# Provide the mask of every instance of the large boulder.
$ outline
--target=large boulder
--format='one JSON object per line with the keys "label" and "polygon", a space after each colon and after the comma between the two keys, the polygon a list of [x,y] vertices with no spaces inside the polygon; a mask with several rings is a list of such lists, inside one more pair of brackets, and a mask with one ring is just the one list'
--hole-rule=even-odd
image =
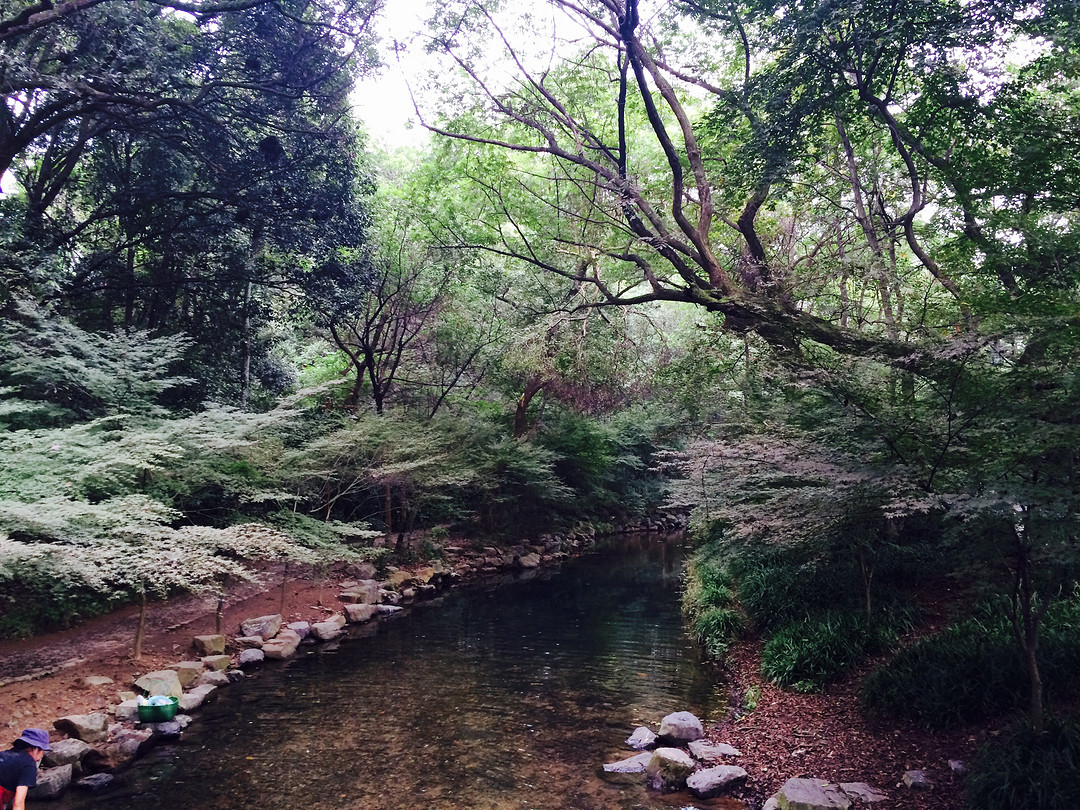
{"label": "large boulder", "polygon": [[297,621],[286,624],[287,628],[298,634],[302,641],[307,639],[312,633],[312,628],[310,623],[306,621]]}
{"label": "large boulder", "polygon": [[265,659],[265,654],[262,649],[252,649],[243,650],[238,657],[238,665],[242,668],[254,667],[262,664]]}
{"label": "large boulder", "polygon": [[228,685],[230,682],[228,675],[222,671],[207,671],[202,675],[197,683],[198,688],[207,685],[215,687]]}
{"label": "large boulder", "polygon": [[54,721],[54,728],[69,736],[87,743],[99,742],[107,738],[109,718],[106,713],[93,713],[85,715],[70,715]]}
{"label": "large boulder", "polygon": [[180,697],[183,693],[183,687],[177,672],[173,670],[160,670],[145,674],[136,680],[134,685],[147,695],[152,696],[159,695]]}
{"label": "large boulder", "polygon": [[521,556],[517,558],[517,565],[523,569],[535,569],[541,564],[541,556],[533,552]]}
{"label": "large boulder", "polygon": [[685,752],[678,748],[663,747],[655,750],[652,754],[646,769],[646,776],[649,786],[655,790],[666,793],[680,790],[685,787],[687,778],[693,771],[695,766],[694,760]]}
{"label": "large boulder", "polygon": [[374,580],[365,580],[356,584],[346,592],[342,593],[339,598],[344,602],[358,604],[379,604],[379,597],[380,587],[378,582]]}
{"label": "large boulder", "polygon": [[274,638],[279,632],[283,623],[283,618],[281,614],[272,614],[248,619],[241,622],[241,635],[246,637],[251,636],[258,636],[266,640]]}
{"label": "large boulder", "polygon": [[116,778],[113,774],[101,773],[97,773],[81,778],[73,783],[73,787],[93,793],[97,792],[101,792],[111,787]]}
{"label": "large boulder", "polygon": [[225,636],[220,634],[212,634],[210,635],[202,635],[193,637],[193,646],[198,655],[203,656],[222,654],[225,652],[226,640]]}
{"label": "large boulder", "polygon": [[139,729],[124,729],[117,733],[109,743],[89,751],[83,760],[87,769],[94,772],[113,772],[124,768],[153,744],[153,732],[151,728],[141,728]]}
{"label": "large boulder", "polygon": [[77,765],[91,748],[90,744],[78,739],[70,738],[51,743],[51,750],[44,753],[42,765],[48,768],[54,768],[66,765]]}
{"label": "large boulder", "polygon": [[777,805],[782,810],[850,810],[851,801],[838,786],[817,779],[793,778],[788,780],[776,795]]}
{"label": "large boulder", "polygon": [[73,772],[73,767],[70,763],[58,767],[38,770],[36,787],[29,789],[27,795],[30,800],[49,800],[59,798],[71,784]]}
{"label": "large boulder", "polygon": [[888,797],[886,793],[863,782],[857,782],[853,783],[841,783],[839,786],[842,791],[851,798],[866,804],[870,804],[881,801],[885,801]]}
{"label": "large boulder", "polygon": [[744,783],[748,776],[747,772],[741,767],[728,765],[720,765],[698,771],[690,775],[687,779],[687,788],[695,795],[704,799],[708,799],[720,796],[728,792],[733,788]]}
{"label": "large boulder", "polygon": [[138,721],[138,703],[137,699],[130,699],[122,702],[115,707],[114,712],[115,719],[119,722]]}
{"label": "large boulder", "polygon": [[932,787],[932,781],[925,770],[908,770],[904,775],[902,780],[904,785],[911,789],[920,790],[926,790]]}
{"label": "large boulder", "polygon": [[347,621],[351,623],[362,623],[367,622],[374,618],[378,612],[378,607],[374,604],[346,604],[344,608]]}
{"label": "large boulder", "polygon": [[204,684],[195,687],[184,694],[179,700],[178,709],[183,712],[191,712],[201,707],[211,693],[215,691],[217,687],[211,684]]}
{"label": "large boulder", "polygon": [[685,711],[681,711],[665,716],[662,720],[658,735],[662,744],[680,746],[702,738],[704,733],[701,721],[692,713]]}
{"label": "large boulder", "polygon": [[343,633],[342,625],[335,621],[316,622],[310,626],[314,637],[320,641],[329,641],[340,637]]}
{"label": "large boulder", "polygon": [[200,661],[182,661],[169,666],[169,669],[176,671],[182,688],[187,688],[197,681],[205,669],[204,664]]}
{"label": "large boulder", "polygon": [[271,659],[286,659],[295,655],[301,640],[298,634],[286,629],[270,640],[265,643],[262,650],[266,658]]}
{"label": "large boulder", "polygon": [[636,750],[644,750],[649,749],[655,746],[657,741],[657,735],[646,727],[638,727],[626,741],[627,745]]}
{"label": "large boulder", "polygon": [[265,641],[261,636],[242,636],[234,638],[234,642],[239,648],[243,649],[252,648],[261,649]]}

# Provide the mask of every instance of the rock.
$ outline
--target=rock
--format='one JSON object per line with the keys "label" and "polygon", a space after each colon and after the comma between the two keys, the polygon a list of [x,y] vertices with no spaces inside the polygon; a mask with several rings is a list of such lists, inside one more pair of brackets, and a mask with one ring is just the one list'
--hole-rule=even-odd
{"label": "rock", "polygon": [[394,571],[386,578],[386,587],[395,590],[399,589],[405,584],[412,581],[413,575],[407,571]]}
{"label": "rock", "polygon": [[300,637],[291,631],[285,630],[278,634],[278,636],[265,643],[262,650],[266,658],[271,659],[286,659],[294,656],[300,643]]}
{"label": "rock", "polygon": [[178,677],[182,688],[186,689],[196,682],[205,669],[204,664],[200,661],[183,661],[172,665],[168,668],[176,671]]}
{"label": "rock", "polygon": [[84,682],[87,686],[94,687],[114,684],[114,679],[105,676],[96,676],[92,675],[84,678]]}
{"label": "rock", "polygon": [[336,624],[338,628],[344,628],[347,623],[347,619],[344,613],[335,613],[324,620],[324,623],[331,623]]}
{"label": "rock", "polygon": [[160,670],[143,675],[135,681],[135,686],[149,696],[159,695],[180,697],[183,693],[183,688],[176,670]]}
{"label": "rock", "polygon": [[848,810],[851,806],[851,801],[838,787],[821,780],[801,778],[792,778],[787,781],[777,794],[778,807],[782,810]]}
{"label": "rock", "polygon": [[308,638],[312,634],[311,625],[308,621],[296,621],[287,624],[287,628],[299,635],[302,641]]}
{"label": "rock", "polygon": [[413,573],[413,579],[419,584],[428,584],[436,574],[436,568],[429,566],[420,569]]}
{"label": "rock", "polygon": [[886,800],[888,798],[887,794],[875,788],[864,782],[857,782],[855,783],[842,783],[838,786],[849,797],[864,803],[873,803]]}
{"label": "rock", "polygon": [[694,761],[687,753],[678,748],[663,747],[655,750],[652,754],[646,769],[647,782],[652,789],[665,793],[680,790],[686,785],[687,777],[694,771]]}
{"label": "rock", "polygon": [[705,735],[701,722],[696,716],[689,712],[682,711],[670,714],[663,718],[658,734],[660,741],[667,745],[683,745],[701,738]]}
{"label": "rock", "polygon": [[215,687],[228,685],[230,682],[226,673],[222,671],[206,671],[200,678],[197,684],[198,687],[209,686]]}
{"label": "rock", "polygon": [[704,740],[696,740],[690,742],[687,746],[691,755],[696,759],[703,762],[715,762],[727,757],[737,757],[741,756],[741,752],[729,745],[724,743],[709,743]]}
{"label": "rock", "polygon": [[925,770],[910,770],[905,773],[903,777],[903,784],[909,788],[919,790],[923,790],[931,788],[933,784]]}
{"label": "rock", "polygon": [[210,635],[202,635],[193,637],[193,646],[199,656],[204,656],[222,654],[225,652],[226,639],[224,635],[216,634]]}
{"label": "rock", "polygon": [[231,657],[227,655],[216,655],[204,657],[201,662],[207,670],[214,671],[222,671],[228,668],[231,662]]}
{"label": "rock", "polygon": [[58,767],[38,770],[36,787],[28,789],[27,798],[35,800],[47,800],[59,798],[67,789],[72,782],[73,767],[70,763]]}
{"label": "rock", "polygon": [[179,724],[181,731],[185,729],[193,722],[193,718],[187,714],[177,714],[173,720]]}
{"label": "rock", "polygon": [[278,635],[283,623],[283,618],[281,614],[272,614],[248,619],[241,622],[241,636],[258,636],[266,640],[271,639]]}
{"label": "rock", "polygon": [[960,760],[949,760],[948,765],[951,771],[959,775],[965,774],[967,769],[964,762]]}
{"label": "rock", "polygon": [[115,707],[114,712],[115,719],[120,722],[138,721],[138,703],[136,699],[130,699],[122,702]]}
{"label": "rock", "polygon": [[242,636],[234,638],[234,641],[239,648],[252,648],[261,649],[264,643],[264,639],[260,636]]}
{"label": "rock", "polygon": [[407,603],[410,603],[415,600],[417,593],[416,587],[409,587],[402,589],[401,594],[402,600]]}
{"label": "rock", "polygon": [[774,796],[768,799],[762,807],[762,810],[780,810],[777,796]]}
{"label": "rock", "polygon": [[646,727],[638,727],[626,741],[627,745],[636,750],[643,750],[652,748],[656,745],[657,735]]}
{"label": "rock", "polygon": [[225,672],[227,678],[230,683],[236,683],[243,680],[247,677],[244,672],[238,669],[231,669]]}
{"label": "rock", "polygon": [[70,738],[51,743],[51,750],[44,753],[42,763],[43,767],[60,767],[64,765],[74,765],[80,762],[92,746],[81,740]]}
{"label": "rock", "polygon": [[378,612],[378,607],[373,604],[346,604],[344,608],[347,621],[351,623],[362,623],[370,621]]}
{"label": "rock", "polygon": [[238,665],[242,668],[257,666],[263,663],[265,659],[265,653],[260,649],[245,649],[240,654],[238,660]]}
{"label": "rock", "polygon": [[314,637],[320,641],[328,641],[340,637],[343,633],[342,627],[335,621],[316,622],[311,627]]}
{"label": "rock", "polygon": [[380,590],[379,595],[380,602],[383,604],[394,605],[400,604],[401,600],[401,596],[398,592],[391,590]]}
{"label": "rock", "polygon": [[175,720],[164,722],[151,724],[151,729],[155,738],[162,740],[174,740],[180,737],[182,728],[180,722]]}
{"label": "rock", "polygon": [[96,773],[73,782],[73,787],[90,792],[101,792],[107,789],[112,785],[116,778],[113,774],[103,773]]}
{"label": "rock", "polygon": [[402,607],[393,605],[378,605],[377,610],[379,615],[384,615],[388,616],[400,613],[404,610]]}
{"label": "rock", "polygon": [[517,560],[517,565],[523,569],[532,569],[537,567],[541,564],[541,559],[539,555],[534,552],[519,557]]}
{"label": "rock", "polygon": [[747,772],[741,767],[729,765],[720,765],[701,770],[691,774],[686,780],[687,788],[695,795],[704,799],[718,797],[746,780],[748,776]]}
{"label": "rock", "polygon": [[645,773],[652,756],[652,752],[644,752],[616,762],[603,765],[603,771],[611,773]]}
{"label": "rock", "polygon": [[185,712],[193,711],[201,707],[209,696],[217,687],[212,684],[204,684],[195,687],[187,692],[179,699],[178,707],[180,711]]}
{"label": "rock", "polygon": [[379,583],[373,579],[369,579],[358,583],[356,586],[345,593],[342,593],[339,597],[343,602],[361,604],[378,604],[380,588]]}
{"label": "rock", "polygon": [[108,728],[108,715],[104,713],[95,713],[86,715],[71,715],[56,720],[53,725],[59,731],[77,739],[89,743],[98,742],[106,739]]}
{"label": "rock", "polygon": [[138,729],[125,729],[121,732],[107,745],[93,749],[84,757],[84,763],[89,770],[111,772],[123,768],[129,764],[138,756],[153,744],[153,732],[149,727]]}

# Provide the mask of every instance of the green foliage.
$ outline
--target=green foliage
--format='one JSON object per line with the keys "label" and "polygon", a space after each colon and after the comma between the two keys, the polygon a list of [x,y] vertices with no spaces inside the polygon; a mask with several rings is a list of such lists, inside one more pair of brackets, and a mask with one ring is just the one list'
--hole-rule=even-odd
{"label": "green foliage", "polygon": [[1080,805],[1080,780],[1076,779],[1080,766],[1080,723],[1074,720],[1049,719],[1044,734],[1034,735],[1028,722],[1018,722],[980,750],[972,764],[968,784],[968,806],[973,810],[1069,810]]}
{"label": "green foliage", "polygon": [[[872,713],[913,719],[930,728],[942,728],[988,719],[1011,709],[1025,707],[1028,699],[1027,675],[1009,623],[1000,607],[987,604],[971,617],[951,626],[941,633],[922,640],[900,652],[866,679],[862,692],[862,703]],[[1064,689],[1073,682],[1080,660],[1080,600],[1074,597],[1052,606],[1046,617],[1040,656],[1041,675],[1048,692]]]}
{"label": "green foliage", "polygon": [[782,686],[791,687],[798,691],[817,691],[825,685],[838,679],[868,657],[888,649],[904,631],[910,629],[910,622],[902,615],[878,612],[871,620],[860,614],[835,610],[809,616],[781,628],[770,637],[763,650],[761,667],[763,675]]}

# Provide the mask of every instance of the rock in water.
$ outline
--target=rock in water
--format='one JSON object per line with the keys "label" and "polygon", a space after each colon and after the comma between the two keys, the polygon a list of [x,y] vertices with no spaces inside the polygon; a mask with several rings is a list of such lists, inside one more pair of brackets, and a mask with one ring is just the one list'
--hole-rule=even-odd
{"label": "rock in water", "polygon": [[690,712],[682,711],[667,715],[663,718],[658,735],[663,743],[669,745],[683,745],[702,738],[704,733],[701,721]]}

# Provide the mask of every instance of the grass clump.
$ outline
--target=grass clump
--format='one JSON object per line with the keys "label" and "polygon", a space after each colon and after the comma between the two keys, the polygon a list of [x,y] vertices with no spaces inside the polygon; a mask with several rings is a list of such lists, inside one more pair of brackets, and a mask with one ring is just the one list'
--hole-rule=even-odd
{"label": "grass clump", "polygon": [[973,810],[1070,810],[1080,806],[1080,723],[1051,719],[1044,734],[1036,736],[1025,721],[1009,728],[997,739],[982,749],[973,762],[968,787],[968,805]]}
{"label": "grass clump", "polygon": [[870,656],[885,650],[911,625],[904,613],[881,613],[870,620],[864,615],[843,611],[832,611],[806,617],[777,631],[766,643],[762,655],[761,674],[780,685],[802,691],[817,691],[825,685],[838,679],[846,672]]}
{"label": "grass clump", "polygon": [[[940,634],[923,640],[904,650],[868,677],[863,686],[862,702],[870,713],[910,718],[932,730],[983,720],[1014,708],[1025,707],[1029,692],[1026,672],[1008,620],[1001,610],[991,605],[983,605],[970,617],[950,627]],[[1045,619],[1040,654],[1040,670],[1048,696],[1073,681],[1080,662],[1080,600],[1075,597],[1053,606]]]}

